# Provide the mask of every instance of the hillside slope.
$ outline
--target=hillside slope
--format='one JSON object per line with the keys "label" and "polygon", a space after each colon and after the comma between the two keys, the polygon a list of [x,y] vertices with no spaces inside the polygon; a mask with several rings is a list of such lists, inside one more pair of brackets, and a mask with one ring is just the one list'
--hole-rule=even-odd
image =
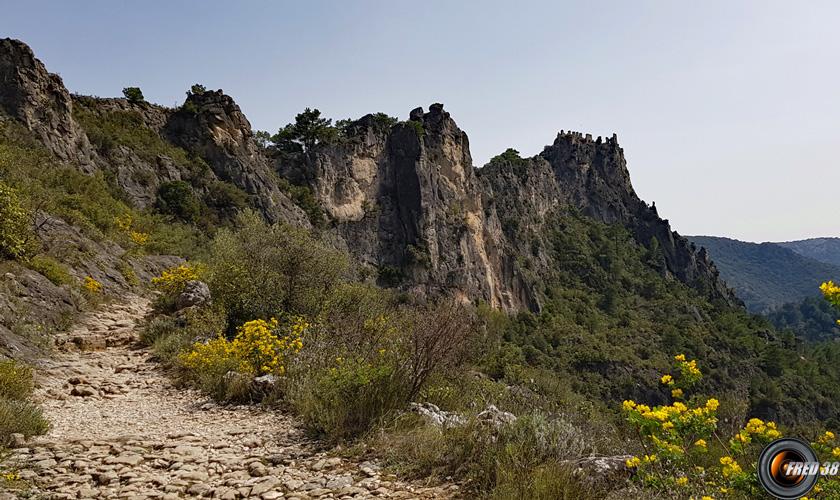
{"label": "hillside slope", "polygon": [[824,238],[814,238],[796,241],[778,242],[778,245],[791,249],[799,254],[812,259],[837,266],[840,266],[840,238],[834,237],[828,237]]}
{"label": "hillside slope", "polygon": [[819,295],[819,285],[829,279],[840,280],[840,267],[806,257],[790,249],[774,243],[764,243],[758,244],[720,237],[702,236],[688,236],[689,240],[699,247],[705,247],[727,283],[732,286],[751,312],[764,313],[775,307]]}
{"label": "hillside slope", "polygon": [[[23,170],[15,157],[0,157],[0,179],[24,194],[33,207],[49,196],[34,196],[32,177],[46,182],[65,169],[102,189],[69,193],[50,212],[88,225],[102,239],[147,235],[144,251],[163,250],[199,260],[214,250],[208,241],[242,227],[237,215],[253,208],[261,222],[284,223],[283,230],[296,227],[342,252],[355,267],[341,278],[395,289],[401,299],[423,303],[443,295],[496,310],[498,318],[475,364],[503,386],[527,387],[527,409],[546,399],[553,409],[584,399],[612,409],[625,398],[665,401],[656,373],[666,370],[679,352],[698,358],[709,370],[706,388],[737,397],[751,414],[800,422],[840,415],[831,396],[836,376],[830,369],[807,394],[800,388],[802,373],[814,369],[814,360],[800,356],[765,320],[749,317],[706,253],[672,230],[670,223],[635,194],[619,140],[561,131],[541,153],[527,159],[509,149],[478,169],[472,163],[468,138],[441,104],[414,109],[403,122],[377,113],[334,125],[320,124],[324,136],[261,144],[241,110],[228,95],[195,85],[177,110],[129,99],[105,99],[71,95],[21,41],[4,40],[0,42],[0,106],[6,130],[21,130],[34,138],[51,162],[31,162]],[[227,332],[258,316],[238,317],[222,311]],[[127,235],[120,220],[127,213],[135,217]],[[78,217],[79,207],[91,211],[94,222]],[[278,292],[280,285],[254,296],[254,301]],[[240,283],[259,289],[268,283]],[[288,248],[266,248],[281,255]],[[14,142],[3,135],[3,146]]]}

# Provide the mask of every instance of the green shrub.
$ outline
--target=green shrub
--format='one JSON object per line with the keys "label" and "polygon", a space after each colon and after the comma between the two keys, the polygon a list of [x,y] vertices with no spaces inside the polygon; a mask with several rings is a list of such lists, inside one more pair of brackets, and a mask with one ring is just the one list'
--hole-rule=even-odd
{"label": "green shrub", "polygon": [[144,97],[142,92],[139,87],[127,87],[122,90],[122,92],[125,98],[129,100],[129,102],[135,103],[144,102]]}
{"label": "green shrub", "polygon": [[425,135],[425,130],[423,124],[418,121],[410,120],[405,122],[408,126],[412,128],[416,134],[418,138],[422,139]]}
{"label": "green shrub", "polygon": [[16,400],[24,400],[30,396],[34,388],[34,382],[32,368],[13,360],[2,360],[0,363],[0,397]]}
{"label": "green shrub", "polygon": [[0,365],[0,447],[8,443],[12,433],[19,433],[29,436],[43,434],[48,428],[48,423],[43,416],[42,411],[28,400],[31,396],[34,386],[33,373],[31,368],[13,360],[1,360]]}
{"label": "green shrub", "polygon": [[325,297],[335,285],[343,279],[348,270],[348,261],[345,255],[328,247],[316,239],[307,230],[281,225],[269,225],[256,212],[246,211],[237,217],[235,230],[221,229],[212,243],[208,263],[208,282],[215,302],[228,311],[230,331],[250,320],[271,318],[285,312],[311,317],[317,314]]}
{"label": "green shrub", "polygon": [[223,309],[217,306],[188,310],[182,317],[178,318],[162,315],[152,318],[141,331],[140,340],[146,345],[151,345],[157,357],[167,364],[171,364],[175,362],[178,355],[196,342],[215,338],[223,334],[226,327],[226,314]]}
{"label": "green shrub", "polygon": [[408,307],[399,304],[396,295],[366,284],[344,284],[335,288],[317,317],[318,326],[304,338],[304,347],[291,365],[284,388],[287,398],[311,431],[333,441],[345,440],[364,434],[386,416],[403,408],[420,393],[432,376],[444,376],[458,372],[475,329],[469,310],[450,302],[433,305]]}
{"label": "green shrub", "polygon": [[488,165],[523,165],[527,163],[527,161],[521,158],[519,151],[512,148],[508,148],[502,153],[494,157],[489,161]]}
{"label": "green shrub", "polygon": [[18,433],[22,434],[26,437],[43,434],[49,429],[49,423],[44,417],[41,409],[35,405],[28,401],[8,399],[0,397],[0,445],[8,444],[11,434]]}
{"label": "green shrub", "polygon": [[153,318],[147,323],[141,331],[139,338],[142,343],[148,346],[153,345],[160,340],[170,336],[178,330],[178,324],[175,318],[168,316],[161,315]]}
{"label": "green shrub", "polygon": [[32,237],[30,215],[23,207],[18,197],[17,191],[0,180],[0,258],[16,259],[25,257],[30,250],[30,244]]}
{"label": "green shrub", "polygon": [[158,188],[156,206],[161,213],[168,214],[186,222],[195,222],[201,214],[201,203],[195,195],[191,186],[185,182],[181,181],[173,181],[161,184]]}
{"label": "green shrub", "polygon": [[252,205],[251,200],[247,193],[229,182],[219,181],[214,181],[209,184],[206,195],[204,197],[204,202],[215,219],[210,221],[203,221],[207,225],[216,225],[225,223],[234,219],[236,214]]}
{"label": "green shrub", "polygon": [[373,364],[363,360],[336,357],[333,367],[294,380],[287,391],[287,396],[309,430],[332,441],[339,441],[357,436],[367,431],[385,415],[404,406],[410,389],[403,377],[389,363]]}
{"label": "green shrub", "polygon": [[118,270],[125,280],[128,285],[132,287],[136,287],[141,283],[130,263],[122,260],[116,265]]}
{"label": "green shrub", "polygon": [[574,474],[574,460],[591,455],[595,449],[588,444],[586,431],[559,417],[549,418],[539,412],[521,416],[513,424],[503,424],[499,427],[472,418],[463,425],[440,428],[424,422],[415,415],[405,414],[374,438],[374,446],[383,452],[386,463],[409,478],[434,477],[442,478],[453,477],[465,483],[471,494],[493,498],[598,498],[598,488],[588,476]]}
{"label": "green shrub", "polygon": [[319,203],[315,197],[311,189],[307,186],[294,185],[284,178],[278,178],[278,185],[306,214],[313,226],[318,227],[323,226],[325,221],[323,211]]}
{"label": "green shrub", "polygon": [[28,267],[37,272],[43,275],[55,285],[63,285],[72,283],[73,279],[66,266],[56,260],[52,257],[47,255],[37,255],[28,261]]}
{"label": "green shrub", "polygon": [[196,83],[191,86],[190,90],[187,95],[201,95],[205,93],[206,92],[206,88],[204,85]]}

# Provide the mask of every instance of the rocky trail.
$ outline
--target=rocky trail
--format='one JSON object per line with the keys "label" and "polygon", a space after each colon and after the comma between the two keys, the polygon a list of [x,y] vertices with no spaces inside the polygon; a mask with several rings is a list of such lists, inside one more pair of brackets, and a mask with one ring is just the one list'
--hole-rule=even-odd
{"label": "rocky trail", "polygon": [[450,498],[458,495],[457,486],[427,486],[398,481],[371,462],[354,462],[317,451],[315,444],[307,439],[291,417],[278,411],[251,406],[218,406],[196,391],[176,388],[151,357],[151,353],[137,344],[138,323],[151,308],[148,299],[134,296],[89,314],[70,332],[54,357],[44,360],[39,368],[39,386],[36,395],[52,425],[48,435],[17,443],[10,461],[29,488],[0,494],[0,499],[21,497],[42,498],[263,498]]}

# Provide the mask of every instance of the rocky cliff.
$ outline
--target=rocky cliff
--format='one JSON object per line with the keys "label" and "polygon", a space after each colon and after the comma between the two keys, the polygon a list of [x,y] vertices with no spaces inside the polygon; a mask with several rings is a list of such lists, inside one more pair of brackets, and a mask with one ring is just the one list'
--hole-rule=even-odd
{"label": "rocky cliff", "polygon": [[558,210],[574,210],[603,222],[624,225],[641,245],[656,247],[662,274],[679,279],[713,300],[731,304],[739,303],[706,256],[677,234],[633,191],[623,152],[615,137],[603,140],[572,132],[559,134],[553,143],[534,158],[500,157],[481,169],[473,166],[467,137],[440,103],[411,111],[408,120],[394,124],[368,115],[344,127],[342,138],[288,154],[257,146],[250,125],[232,98],[221,91],[191,92],[178,110],[120,99],[72,98],[57,76],[49,74],[24,43],[7,39],[0,42],[0,110],[36,133],[55,156],[88,172],[104,171],[137,207],[153,207],[162,185],[177,181],[186,183],[207,206],[225,205],[225,198],[216,196],[221,182],[247,194],[249,202],[270,220],[310,226],[306,213],[288,197],[289,186],[310,190],[326,217],[322,229],[377,275],[378,282],[423,294],[451,293],[467,301],[481,301],[507,309],[539,309],[545,291],[541,281],[550,274],[554,261],[545,239]]}
{"label": "rocky cliff", "polygon": [[0,118],[4,114],[19,121],[36,135],[58,159],[77,166],[87,173],[102,172],[111,177],[137,207],[145,207],[154,203],[157,191],[162,184],[175,181],[189,182],[201,198],[211,198],[219,192],[218,183],[228,184],[247,194],[254,206],[262,211],[269,220],[308,226],[307,216],[279,188],[266,158],[258,152],[249,123],[233,100],[220,91],[189,95],[184,106],[176,110],[143,102],[132,103],[125,99],[103,99],[71,95],[57,75],[49,73],[27,45],[17,40],[1,39],[0,47]]}
{"label": "rocky cliff", "polygon": [[[419,107],[410,113],[409,120],[384,130],[375,126],[373,114],[354,123],[348,140],[338,145],[323,144],[302,155],[293,171],[310,185],[332,221],[332,227],[361,260],[377,267],[385,279],[419,291],[450,290],[468,300],[480,299],[498,307],[540,309],[542,281],[554,265],[543,236],[550,228],[557,209],[572,208],[601,222],[624,225],[643,246],[655,245],[661,254],[661,272],[685,282],[713,300],[734,304],[739,302],[721,280],[708,257],[675,232],[633,190],[623,152],[615,136],[604,141],[575,132],[559,133],[554,143],[534,158],[500,158],[480,169],[472,166],[467,136],[440,104],[433,104],[425,114]],[[285,171],[288,157],[277,159],[278,171]],[[529,266],[522,266],[520,256],[528,256]]]}

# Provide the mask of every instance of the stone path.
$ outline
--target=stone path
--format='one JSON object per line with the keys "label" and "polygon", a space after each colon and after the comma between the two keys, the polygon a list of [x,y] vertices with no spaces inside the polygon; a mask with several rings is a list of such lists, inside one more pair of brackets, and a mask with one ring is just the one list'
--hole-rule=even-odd
{"label": "stone path", "polygon": [[17,447],[10,462],[18,465],[20,476],[32,488],[0,494],[0,498],[154,498],[168,499],[206,497],[225,499],[248,498],[449,498],[458,496],[457,485],[431,487],[397,481],[371,462],[356,463],[318,452],[288,415],[255,407],[216,405],[195,391],[176,388],[151,358],[150,352],[136,345],[136,324],[151,308],[146,298],[131,297],[125,303],[108,306],[85,317],[59,348],[62,353],[42,363],[37,395],[52,426],[48,434]]}

